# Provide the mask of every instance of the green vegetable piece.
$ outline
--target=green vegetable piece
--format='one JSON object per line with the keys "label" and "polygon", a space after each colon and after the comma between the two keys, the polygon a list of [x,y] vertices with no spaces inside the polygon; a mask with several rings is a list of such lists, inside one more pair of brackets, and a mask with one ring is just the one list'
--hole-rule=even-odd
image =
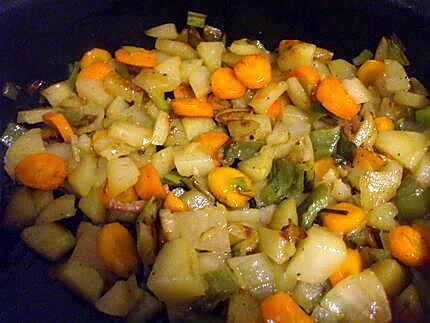
{"label": "green vegetable piece", "polygon": [[312,122],[314,122],[321,119],[322,118],[326,117],[328,115],[320,103],[316,102],[312,103],[309,113],[312,120]]}
{"label": "green vegetable piece", "polygon": [[188,11],[187,16],[187,20],[186,24],[190,26],[199,27],[197,28],[202,28],[205,26],[205,22],[207,15],[201,13],[190,11]]}
{"label": "green vegetable piece", "polygon": [[224,159],[229,160],[237,158],[242,161],[248,159],[252,157],[266,144],[264,140],[257,140],[255,141],[245,141],[233,144],[228,147],[224,155]]}
{"label": "green vegetable piece", "polygon": [[72,90],[73,88],[74,90],[76,81],[80,66],[80,63],[77,61],[70,64],[69,65],[69,75],[68,79],[64,81]]}
{"label": "green vegetable piece", "polygon": [[140,214],[137,220],[138,221],[142,222],[149,225],[153,224],[161,207],[163,202],[160,198],[156,197],[152,197],[146,204],[144,208]]}
{"label": "green vegetable piece", "polygon": [[411,65],[410,64],[410,63],[404,52],[405,52],[405,48],[401,41],[397,36],[396,34],[393,34],[391,38],[388,39],[387,56],[387,58],[396,60],[401,64],[405,66]]}
{"label": "green vegetable piece", "polygon": [[332,155],[336,150],[337,144],[340,138],[340,127],[333,127],[335,128],[321,129],[315,130],[310,133],[310,136],[312,143],[314,151],[315,159],[316,160]]}
{"label": "green vegetable piece", "polygon": [[187,178],[180,175],[175,171],[169,173],[162,178],[162,182],[169,185],[174,186],[182,186],[185,184],[183,179]]}
{"label": "green vegetable piece", "polygon": [[243,193],[250,192],[250,189],[247,184],[244,177],[235,177],[230,180],[230,185],[236,189],[239,192]]}
{"label": "green vegetable piece", "polygon": [[296,182],[299,178],[299,173],[293,163],[284,159],[278,159],[274,161],[267,185],[263,189],[261,193],[261,199],[265,205],[275,204],[279,204],[290,192],[290,188],[296,188]]}
{"label": "green vegetable piece", "polygon": [[159,109],[166,112],[169,112],[170,108],[169,102],[164,98],[164,94],[160,94],[156,92],[148,92],[148,95],[149,97],[154,103],[157,107]]}
{"label": "green vegetable piece", "polygon": [[312,192],[303,202],[298,209],[299,220],[301,228],[307,229],[311,227],[318,214],[318,212],[322,209],[327,207],[329,203],[329,191],[328,187],[324,182],[315,188]]}
{"label": "green vegetable piece", "polygon": [[390,253],[384,249],[382,248],[375,248],[365,247],[361,249],[360,253],[364,263],[368,266],[369,266],[376,262],[386,259],[391,259]]}
{"label": "green vegetable piece", "polygon": [[425,188],[421,187],[414,177],[407,175],[403,180],[398,190],[394,201],[399,211],[399,216],[404,220],[412,220],[423,216],[429,213],[430,209],[430,190]]}
{"label": "green vegetable piece", "polygon": [[414,117],[406,116],[408,117],[398,119],[395,126],[396,130],[421,132],[426,128],[421,124],[416,122],[415,119],[415,115]]}
{"label": "green vegetable piece", "polygon": [[354,144],[350,141],[348,139],[346,135],[345,135],[342,130],[340,133],[340,137],[337,145],[336,152],[337,155],[349,161],[352,161],[353,159]]}
{"label": "green vegetable piece", "polygon": [[430,127],[430,106],[419,110],[415,111],[415,119],[418,123],[423,125],[427,127]]}
{"label": "green vegetable piece", "polygon": [[364,50],[360,52],[360,54],[353,58],[352,61],[355,66],[359,66],[366,62],[368,60],[372,59],[373,55],[373,54],[370,50],[366,49],[364,49]]}
{"label": "green vegetable piece", "polygon": [[206,295],[212,300],[222,301],[225,300],[238,291],[238,287],[234,278],[232,274],[228,268],[225,266],[221,268],[211,272],[206,273],[204,276],[205,279],[208,284],[208,288],[206,291]]}
{"label": "green vegetable piece", "polygon": [[0,139],[0,142],[7,147],[9,147],[23,134],[28,130],[24,127],[20,125],[13,123],[8,123]]}

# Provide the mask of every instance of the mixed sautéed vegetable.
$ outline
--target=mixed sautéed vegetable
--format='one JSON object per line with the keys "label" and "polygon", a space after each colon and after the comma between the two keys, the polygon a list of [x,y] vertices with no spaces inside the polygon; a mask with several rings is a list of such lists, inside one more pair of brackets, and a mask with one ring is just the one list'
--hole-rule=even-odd
{"label": "mixed saut\u00e9ed vegetable", "polygon": [[[16,184],[2,218],[7,229],[22,230],[21,238],[34,252],[55,263],[54,278],[105,314],[123,317],[129,322],[150,322],[166,312],[170,322],[393,322],[426,321],[430,312],[430,102],[428,90],[415,78],[407,75],[405,67],[410,64],[398,37],[382,37],[374,54],[366,49],[350,61],[333,58],[333,52],[304,41],[284,39],[274,51],[268,51],[261,42],[242,38],[228,45],[223,31],[205,24],[205,15],[189,12],[186,28],[178,33],[175,24],[168,23],[146,30],[146,35],[155,39],[154,50],[126,45],[112,53],[98,47],[85,52],[79,62],[72,65],[69,78],[41,90],[42,106],[18,112],[17,123],[9,123],[0,141],[7,146],[3,168]],[[65,225],[68,219],[83,217],[76,230]],[[18,89],[9,85],[5,95],[15,99]]]}

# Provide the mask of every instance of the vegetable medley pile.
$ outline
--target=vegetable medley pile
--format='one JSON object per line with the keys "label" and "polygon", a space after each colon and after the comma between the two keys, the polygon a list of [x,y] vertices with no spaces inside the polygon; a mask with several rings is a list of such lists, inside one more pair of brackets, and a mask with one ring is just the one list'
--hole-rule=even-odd
{"label": "vegetable medley pile", "polygon": [[[5,171],[18,184],[4,213],[4,224],[11,229],[23,229],[21,239],[38,254],[51,261],[63,260],[55,268],[55,278],[103,313],[127,318],[128,322],[149,322],[166,311],[171,322],[397,322],[424,321],[429,309],[430,224],[430,102],[426,88],[415,78],[407,76],[404,66],[410,65],[398,37],[382,38],[374,55],[367,49],[351,61],[333,58],[333,52],[299,40],[282,40],[272,53],[258,41],[239,39],[226,46],[224,32],[204,24],[204,15],[190,12],[187,28],[178,33],[175,25],[170,23],[148,29],[145,35],[156,38],[154,49],[124,46],[112,53],[98,47],[87,51],[73,67],[68,79],[43,89],[44,106],[18,112],[17,124],[9,124],[1,140],[9,147],[4,158]],[[83,217],[76,231],[66,223],[70,217]],[[76,215],[77,207],[85,215]]]}

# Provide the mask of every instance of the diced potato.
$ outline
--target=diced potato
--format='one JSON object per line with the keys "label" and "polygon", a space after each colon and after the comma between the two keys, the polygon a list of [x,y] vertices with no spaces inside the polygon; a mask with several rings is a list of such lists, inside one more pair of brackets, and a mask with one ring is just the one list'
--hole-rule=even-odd
{"label": "diced potato", "polygon": [[29,155],[36,153],[40,153],[46,151],[41,135],[41,129],[37,128],[38,129],[32,129],[28,131],[19,137],[9,148],[6,152],[4,158],[4,167],[9,176],[13,179],[15,178],[15,169],[18,163],[23,159]]}
{"label": "diced potato", "polygon": [[327,287],[327,285],[325,282],[316,284],[311,284],[299,281],[295,287],[291,295],[295,302],[303,308],[307,313],[311,313],[314,307],[318,304],[322,297]]}
{"label": "diced potato", "polygon": [[182,82],[184,82],[188,83],[189,79],[189,77],[193,71],[197,70],[198,68],[202,66],[204,60],[200,59],[190,59],[188,60],[183,60],[181,64],[180,71],[181,69],[181,76]]}
{"label": "diced potato", "polygon": [[151,142],[152,138],[152,133],[150,129],[140,126],[134,124],[129,122],[123,121],[117,121],[111,125],[108,130],[108,135],[113,138],[122,141],[127,144],[133,147],[137,147],[139,148],[143,147],[147,145]]}
{"label": "diced potato", "polygon": [[398,223],[395,218],[398,214],[398,210],[394,203],[389,202],[380,205],[373,209],[369,211],[367,221],[367,225],[383,231],[389,231],[396,227]]}
{"label": "diced potato", "polygon": [[323,62],[318,60],[314,60],[312,64],[312,68],[313,67],[318,71],[321,78],[323,78],[330,75],[330,71],[327,66],[326,63]]}
{"label": "diced potato", "polygon": [[220,269],[225,268],[226,260],[228,256],[228,253],[206,252],[204,253],[199,253],[198,255],[199,259],[199,263],[201,274],[204,275],[207,273],[215,271]]}
{"label": "diced potato", "polygon": [[374,119],[371,113],[366,113],[362,122],[361,122],[359,127],[352,140],[352,141],[357,147],[361,147],[370,148],[375,144],[378,134]]}
{"label": "diced potato", "polygon": [[37,213],[39,212],[54,199],[52,190],[51,191],[32,190],[34,191],[31,191],[31,195],[34,206]]}
{"label": "diced potato", "polygon": [[300,43],[293,46],[289,49],[280,53],[277,61],[281,71],[289,71],[297,67],[302,66],[311,66],[313,61],[314,54],[316,49],[315,45],[307,43]]}
{"label": "diced potato", "polygon": [[17,117],[17,122],[20,123],[34,124],[43,122],[43,115],[49,112],[55,111],[53,109],[45,108],[41,108],[39,109],[23,110],[18,112]]}
{"label": "diced potato", "polygon": [[133,274],[127,281],[118,281],[95,303],[95,307],[100,311],[109,315],[116,316],[124,317],[128,314],[138,301],[144,298],[144,293],[142,289],[137,286],[136,278]]}
{"label": "diced potato", "polygon": [[370,268],[376,275],[379,280],[384,288],[387,295],[390,298],[394,297],[400,293],[400,292],[405,286],[407,282],[407,273],[405,269],[394,259],[388,258],[379,261],[373,264]]}
{"label": "diced potato", "polygon": [[394,102],[398,103],[398,104],[414,108],[422,108],[427,106],[430,104],[430,100],[424,95],[414,93],[406,91],[396,91],[393,97]]}
{"label": "diced potato", "polygon": [[160,39],[169,39],[173,40],[177,38],[178,34],[177,32],[176,25],[172,23],[167,23],[165,24],[159,25],[146,30],[145,33],[147,36]]}
{"label": "diced potato", "polygon": [[186,303],[204,294],[205,289],[200,272],[198,259],[196,251],[192,247],[185,239],[177,239],[168,242],[164,245],[159,253],[147,282],[148,288],[161,300],[169,304],[176,303]]}
{"label": "diced potato", "polygon": [[299,281],[303,281],[309,283],[320,283],[324,281],[343,263],[346,258],[346,246],[341,237],[338,236],[319,226],[314,226],[307,231],[307,237],[298,245],[296,253],[290,261],[287,267],[287,274],[295,275]]}
{"label": "diced potato", "polygon": [[242,323],[244,322],[255,323],[263,322],[261,314],[260,306],[259,302],[246,291],[240,291],[232,296],[229,300],[228,313],[227,323]]}
{"label": "diced potato", "polygon": [[92,268],[75,261],[70,261],[59,267],[55,275],[57,279],[63,283],[66,287],[79,296],[90,303],[94,303],[100,296],[104,287],[104,284],[102,278],[96,270]]}
{"label": "diced potato", "polygon": [[263,227],[258,228],[259,238],[259,250],[266,255],[277,264],[283,264],[296,252],[296,248],[294,242],[290,241],[283,237],[279,231],[275,230],[268,229]]}
{"label": "diced potato", "polygon": [[99,106],[105,108],[112,102],[113,98],[111,95],[106,92],[103,85],[103,81],[86,78],[79,78],[76,82],[76,88],[79,96],[93,102]]}
{"label": "diced potato", "polygon": [[190,59],[197,58],[197,52],[189,45],[185,43],[178,41],[163,39],[157,39],[155,43],[155,48],[168,54],[174,56],[178,56],[182,58],[183,59]]}
{"label": "diced potato", "polygon": [[395,161],[390,161],[381,171],[368,171],[359,178],[359,184],[361,204],[364,209],[369,210],[374,208],[392,199],[395,195],[397,190],[401,183],[403,169],[401,165]]}
{"label": "diced potato", "polygon": [[308,114],[304,111],[292,105],[285,106],[281,110],[281,121],[286,124],[292,139],[296,139],[299,138],[305,134],[309,133],[311,128]]}
{"label": "diced potato", "polygon": [[270,83],[266,86],[258,90],[249,104],[255,111],[257,113],[266,115],[269,108],[288,88],[287,82],[283,81],[278,82],[274,82]]}
{"label": "diced potato", "polygon": [[239,39],[241,40],[237,40],[233,41],[229,48],[229,50],[233,53],[237,55],[245,55],[262,54],[262,50],[255,44],[251,43],[246,39]]}
{"label": "diced potato", "polygon": [[103,136],[93,142],[93,147],[97,154],[107,160],[110,160],[124,156],[126,156],[138,149],[136,147],[132,147],[120,141],[109,136]]}
{"label": "diced potato", "polygon": [[238,168],[248,176],[254,181],[257,182],[265,179],[270,173],[272,166],[274,156],[273,149],[269,146],[265,145],[260,151],[257,155],[246,160],[242,161],[238,164]]}
{"label": "diced potato", "polygon": [[136,184],[140,173],[137,167],[131,159],[127,157],[109,160],[107,166],[107,176],[109,191],[112,196],[115,196],[125,191]]}
{"label": "diced potato", "polygon": [[137,303],[129,313],[127,316],[126,321],[129,323],[141,323],[150,322],[154,319],[156,315],[164,310],[164,306],[158,299],[148,292],[144,291],[143,300],[137,302]]}
{"label": "diced potato", "polygon": [[66,194],[54,200],[48,204],[40,211],[39,215],[36,220],[36,224],[43,224],[57,221],[62,219],[69,218],[75,216],[76,211],[75,206],[75,195],[70,194]]}
{"label": "diced potato", "polygon": [[162,93],[172,91],[176,88],[176,83],[171,80],[168,76],[153,69],[144,68],[133,80],[134,83],[142,88],[148,92],[153,92]]}
{"label": "diced potato", "polygon": [[420,163],[415,167],[414,171],[414,175],[415,179],[419,182],[422,187],[429,188],[430,186],[430,151],[428,151],[425,156],[421,159]]}
{"label": "diced potato", "polygon": [[12,197],[9,203],[6,207],[4,212],[3,219],[5,226],[10,229],[21,229],[28,225],[32,224],[37,216],[38,211],[35,206],[32,197],[31,193],[29,189],[25,187],[20,187],[15,193]]}
{"label": "diced potato", "polygon": [[82,212],[91,219],[92,222],[96,224],[103,223],[105,222],[106,210],[104,205],[101,199],[102,189],[103,191],[103,186],[98,186],[92,188],[86,196],[82,197],[79,201],[79,207]]}
{"label": "diced potato", "polygon": [[170,121],[169,116],[166,112],[162,111],[160,111],[157,118],[153,129],[152,140],[152,144],[157,145],[164,145],[165,142],[169,134],[170,130]]}
{"label": "diced potato", "polygon": [[21,238],[29,247],[41,256],[52,261],[56,261],[72,249],[75,244],[75,238],[69,231],[60,225],[53,223],[46,223],[48,224],[35,225],[27,228],[22,231]]}
{"label": "diced potato", "polygon": [[214,129],[216,125],[212,118],[191,118],[186,117],[182,119],[182,124],[184,128],[186,134],[189,141],[193,140],[193,139],[202,134]]}
{"label": "diced potato", "polygon": [[231,67],[233,67],[241,58],[241,56],[233,53],[229,51],[225,51],[222,55],[222,63],[223,63]]}
{"label": "diced potato", "polygon": [[329,61],[327,64],[331,74],[335,77],[341,80],[345,79],[349,79],[354,77],[356,73],[356,67],[345,60],[341,59],[335,59],[337,60]]}
{"label": "diced potato", "polygon": [[275,278],[273,272],[273,266],[269,259],[263,253],[258,253],[250,255],[230,258],[227,261],[229,266],[233,271],[241,288],[251,292],[252,295],[261,300],[274,292],[275,288]]}
{"label": "diced potato", "polygon": [[94,155],[89,154],[82,157],[79,163],[72,173],[68,174],[68,182],[71,186],[75,193],[76,193],[82,197],[84,197],[88,195],[96,180],[97,160]]}
{"label": "diced potato", "polygon": [[244,120],[249,120],[256,121],[259,125],[258,127],[253,134],[254,135],[254,139],[265,139],[272,131],[271,121],[268,115],[258,114],[250,114],[246,116],[245,115]]}
{"label": "diced potato", "polygon": [[111,102],[111,103],[108,108],[107,107],[106,114],[107,118],[114,120],[123,117],[123,113],[129,106],[127,102],[122,97],[118,96]]}
{"label": "diced potato", "polygon": [[46,151],[57,156],[66,161],[72,156],[72,152],[71,145],[66,143],[53,143],[46,146]]}
{"label": "diced potato", "polygon": [[42,91],[42,95],[46,98],[52,107],[56,107],[60,105],[62,102],[70,97],[74,94],[71,88],[64,82],[60,82],[52,85]]}
{"label": "diced potato", "polygon": [[395,60],[385,59],[384,62],[384,73],[375,80],[375,85],[378,90],[382,96],[388,96],[397,91],[408,91],[410,88],[410,84],[406,72],[404,68],[400,63]]}
{"label": "diced potato", "polygon": [[96,116],[96,119],[91,123],[87,125],[82,127],[76,128],[76,134],[79,135],[89,133],[97,130],[101,130],[103,127],[103,121],[105,114],[105,107],[97,104],[96,102],[91,101],[86,104],[87,105],[82,106],[81,110],[83,115],[92,115]]}
{"label": "diced potato", "polygon": [[191,143],[183,149],[175,152],[175,165],[179,174],[183,176],[205,176],[215,167],[213,161],[212,157],[202,152],[198,146],[198,144]]}
{"label": "diced potato", "polygon": [[429,139],[424,134],[410,131],[401,131],[393,130],[380,133],[379,132],[375,145],[377,149],[395,159],[405,167],[411,170],[417,166],[426,153],[430,143]]}
{"label": "diced potato", "polygon": [[285,227],[291,223],[298,226],[298,220],[296,203],[294,199],[286,199],[281,202],[277,207],[272,216],[270,224],[270,228],[277,230],[281,230]]}
{"label": "diced potato", "polygon": [[351,98],[358,104],[360,104],[365,103],[370,101],[372,97],[370,92],[358,78],[354,77],[349,79],[345,79],[341,82],[344,88]]}
{"label": "diced potato", "polygon": [[154,69],[158,72],[164,75],[168,78],[171,83],[171,86],[177,87],[181,82],[181,74],[180,72],[181,60],[178,56],[174,56],[165,60],[161,63],[158,64]]}
{"label": "diced potato", "polygon": [[196,48],[199,55],[203,60],[205,65],[212,71],[217,68],[221,67],[222,54],[225,50],[223,42],[200,42]]}
{"label": "diced potato", "polygon": [[296,77],[289,77],[286,82],[287,82],[287,92],[289,97],[295,106],[305,110],[309,109],[311,105],[311,102],[309,97],[305,90],[299,81]]}
{"label": "diced potato", "polygon": [[199,97],[204,96],[210,93],[211,91],[210,79],[211,73],[208,68],[204,66],[200,66],[193,71],[189,74],[189,83],[196,97]]}
{"label": "diced potato", "polygon": [[166,148],[161,150],[155,153],[152,157],[152,163],[153,165],[156,169],[160,177],[162,177],[166,175],[173,170],[175,166],[174,161],[175,152],[173,147],[168,147]]}

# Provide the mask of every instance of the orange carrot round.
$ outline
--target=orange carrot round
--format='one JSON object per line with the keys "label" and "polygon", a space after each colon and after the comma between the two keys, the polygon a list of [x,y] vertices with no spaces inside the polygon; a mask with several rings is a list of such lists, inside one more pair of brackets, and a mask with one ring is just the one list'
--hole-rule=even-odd
{"label": "orange carrot round", "polygon": [[378,77],[384,72],[385,68],[384,62],[376,60],[368,60],[360,67],[357,73],[357,75],[361,82],[366,86],[368,86],[374,83],[377,77]]}
{"label": "orange carrot round", "polygon": [[211,77],[211,84],[212,92],[218,97],[222,99],[236,99],[242,97],[246,91],[246,87],[236,78],[232,68],[223,67],[215,70]]}
{"label": "orange carrot round", "polygon": [[317,86],[320,80],[320,76],[318,71],[314,68],[310,66],[300,66],[291,71],[288,75],[288,77],[297,77],[300,81],[310,85],[313,88]]}
{"label": "orange carrot round", "polygon": [[80,71],[78,75],[78,79],[81,78],[87,78],[97,80],[104,80],[105,78],[113,69],[111,65],[107,63],[101,62],[96,62],[84,68]]}
{"label": "orange carrot round", "polygon": [[332,285],[333,286],[345,278],[351,275],[360,273],[363,269],[363,262],[360,254],[358,250],[352,249],[347,249],[347,257],[343,263],[337,268],[335,272],[330,275],[329,279]]}
{"label": "orange carrot round", "polygon": [[223,132],[217,131],[211,131],[201,135],[195,140],[199,145],[201,150],[211,156],[214,160],[219,159],[217,155],[220,148],[229,140],[229,136]]}
{"label": "orange carrot round", "polygon": [[261,55],[248,55],[241,58],[234,66],[234,72],[237,79],[248,88],[253,89],[257,89],[261,88],[265,86],[270,82],[272,78],[271,71],[271,65],[268,59]]}
{"label": "orange carrot round", "polygon": [[141,199],[145,200],[149,200],[153,196],[157,196],[164,199],[166,195],[165,191],[160,178],[156,169],[152,164],[148,164],[142,167],[140,171],[140,175],[136,184],[135,185],[135,189],[137,194]]}
{"label": "orange carrot round", "polygon": [[353,117],[358,114],[360,108],[358,104],[354,102],[352,98],[348,94],[343,87],[341,82],[337,78],[330,76],[328,76],[321,81],[317,89],[316,96],[317,98],[326,109],[335,115],[341,118],[349,120]]}
{"label": "orange carrot round", "polygon": [[174,111],[178,116],[187,117],[212,117],[214,113],[212,105],[198,98],[183,98],[181,99],[176,99],[171,102],[171,105]]}
{"label": "orange carrot round", "polygon": [[64,141],[64,142],[69,143],[71,142],[71,138],[73,134],[73,130],[72,130],[71,126],[67,120],[61,113],[55,112],[50,112],[43,115],[43,119],[45,123],[46,123],[51,127],[57,130],[60,134]]}
{"label": "orange carrot round", "polygon": [[277,99],[269,108],[267,112],[268,115],[273,122],[275,122],[277,119],[280,113],[282,105],[280,99]]}
{"label": "orange carrot round", "polygon": [[115,56],[116,60],[122,63],[129,65],[140,67],[154,67],[156,64],[156,56],[154,52],[143,49],[130,52],[126,50],[121,48],[115,52]]}
{"label": "orange carrot round", "polygon": [[408,225],[402,225],[393,229],[389,234],[389,247],[393,256],[406,265],[412,267],[417,267],[423,265],[427,260],[429,256],[428,251],[428,247],[426,243],[425,238],[420,230],[417,229]]}
{"label": "orange carrot round", "polygon": [[97,48],[93,48],[85,53],[81,59],[80,64],[80,68],[85,68],[94,63],[103,63],[108,61],[112,59],[112,58],[111,54],[107,51],[103,49]]}
{"label": "orange carrot round", "polygon": [[346,234],[360,227],[366,219],[366,215],[364,211],[359,207],[353,204],[345,202],[342,202],[330,207],[330,209],[337,210],[345,211],[349,212],[345,215],[338,214],[327,212],[323,212],[322,217],[323,225],[331,231]]}
{"label": "orange carrot round", "polygon": [[314,163],[314,169],[315,179],[318,180],[322,180],[324,176],[329,170],[333,170],[334,172],[337,177],[339,176],[339,169],[335,163],[334,159],[333,158],[329,156],[318,160]]}
{"label": "orange carrot round", "polygon": [[187,210],[187,208],[184,202],[179,198],[173,194],[174,193],[169,192],[166,197],[165,201],[164,202],[164,208],[166,208],[173,212],[182,212]]}
{"label": "orange carrot round", "polygon": [[53,154],[47,153],[35,153],[37,154],[32,154],[26,157],[19,162],[15,169],[16,176],[19,181],[26,186],[37,189],[48,191],[53,190],[61,186],[64,182],[67,175],[65,163],[61,158]]}
{"label": "orange carrot round", "polygon": [[111,223],[103,226],[97,235],[96,244],[97,252],[101,259],[108,269],[117,275],[123,277],[128,277],[136,266],[138,261],[138,256],[134,239],[130,233],[125,227],[118,223]]}
{"label": "orange carrot round", "polygon": [[275,294],[268,297],[261,303],[261,311],[264,322],[271,323],[310,323],[314,322],[312,318],[307,315],[295,302],[288,294],[282,291],[280,291]]}

